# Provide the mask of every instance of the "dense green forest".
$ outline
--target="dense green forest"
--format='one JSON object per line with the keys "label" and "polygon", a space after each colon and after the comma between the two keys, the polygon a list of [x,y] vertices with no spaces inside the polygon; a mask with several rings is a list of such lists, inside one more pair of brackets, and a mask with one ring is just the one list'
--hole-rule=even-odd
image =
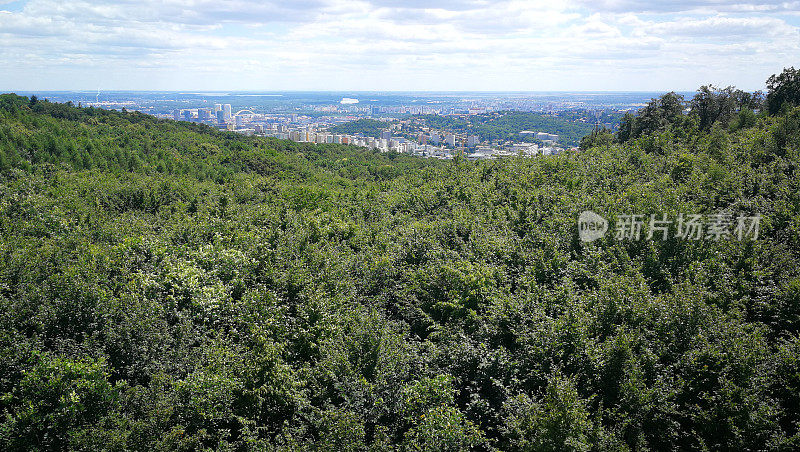
{"label": "dense green forest", "polygon": [[335,134],[352,134],[350,135],[361,134],[370,137],[379,138],[383,130],[388,129],[391,123],[383,121],[376,120],[365,118],[356,120],[328,128],[328,131]]}
{"label": "dense green forest", "polygon": [[[415,115],[410,117],[411,124],[404,126],[403,131],[406,136],[414,138],[423,126],[437,130],[478,135],[484,141],[506,140],[528,142],[538,142],[534,135],[519,133],[523,131],[546,132],[560,135],[560,143],[570,146],[577,146],[581,139],[592,132],[597,121],[616,125],[621,119],[620,114],[604,112],[596,118],[592,112],[582,111],[564,111],[554,115],[532,112],[503,112],[465,116]],[[328,129],[330,133],[357,134],[378,138],[383,130],[387,130],[392,123],[364,118],[335,126]]]}
{"label": "dense green forest", "polygon": [[477,135],[484,141],[509,140],[514,141],[537,141],[535,136],[519,133],[523,131],[545,132],[559,135],[559,142],[568,146],[577,146],[582,138],[591,132],[595,126],[596,122],[616,124],[620,119],[619,115],[605,112],[597,118],[592,112],[584,111],[564,111],[554,115],[532,112],[502,112],[459,117],[431,115],[419,115],[413,117],[424,121],[426,125],[433,128]]}
{"label": "dense green forest", "polygon": [[[800,73],[789,70],[771,80],[766,98],[742,99],[728,91],[705,87],[679,111],[672,93],[652,101],[616,135],[603,130],[584,139],[583,149],[554,156],[483,161],[421,159],[338,145],[311,145],[237,135],[194,124],[160,120],[140,114],[81,108],[11,95],[0,95],[0,450],[511,450],[796,450],[800,445],[800,138]],[[612,234],[589,244],[578,240],[576,217],[587,208],[609,218],[630,213],[711,214],[721,211],[762,216],[760,238],[749,240],[616,240]]]}

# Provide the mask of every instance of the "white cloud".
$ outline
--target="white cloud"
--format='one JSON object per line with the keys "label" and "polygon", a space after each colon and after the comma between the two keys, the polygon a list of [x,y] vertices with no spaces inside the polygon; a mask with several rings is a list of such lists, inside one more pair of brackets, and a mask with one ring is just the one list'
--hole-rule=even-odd
{"label": "white cloud", "polygon": [[759,39],[774,36],[789,36],[797,33],[797,28],[789,26],[784,20],[768,17],[734,17],[716,16],[697,20],[689,19],[656,23],[649,23],[646,28],[648,33],[652,34],[705,39],[745,39],[750,38]]}
{"label": "white cloud", "polygon": [[[786,16],[799,2],[755,2],[687,1],[646,3],[621,0],[608,0],[600,3],[578,0],[569,4],[548,1],[508,0],[281,0],[254,1],[246,0],[80,0],[72,2],[30,0],[18,11],[0,11],[0,64],[11,69],[0,75],[0,91],[12,88],[90,88],[96,78],[113,79],[118,88],[148,88],[148,82],[162,89],[268,89],[677,89],[694,87],[687,66],[718,83],[760,86],[769,74],[798,59],[798,29]],[[668,72],[685,75],[671,79]]]}
{"label": "white cloud", "polygon": [[789,1],[783,0],[760,1],[700,0],[649,1],[629,0],[575,0],[575,4],[597,12],[628,13],[663,13],[710,12],[716,13],[723,12],[774,12],[797,11],[800,7],[800,1],[794,0]]}

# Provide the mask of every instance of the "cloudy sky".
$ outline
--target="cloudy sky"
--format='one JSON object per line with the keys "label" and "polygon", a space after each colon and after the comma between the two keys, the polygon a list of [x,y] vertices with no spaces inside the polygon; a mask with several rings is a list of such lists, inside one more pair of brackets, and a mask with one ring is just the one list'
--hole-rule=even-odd
{"label": "cloudy sky", "polygon": [[785,66],[800,66],[800,1],[677,0],[671,1],[596,0],[535,0],[168,0],[0,0],[0,91],[97,89],[178,90],[493,90],[693,90],[701,84],[735,85],[750,90],[763,88],[765,79]]}

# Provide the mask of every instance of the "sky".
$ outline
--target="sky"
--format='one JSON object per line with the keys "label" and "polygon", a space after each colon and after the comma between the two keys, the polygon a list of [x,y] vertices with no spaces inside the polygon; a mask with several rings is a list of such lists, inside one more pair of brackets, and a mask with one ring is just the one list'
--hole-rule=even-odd
{"label": "sky", "polygon": [[764,89],[766,78],[788,66],[800,67],[800,1],[695,0],[651,1],[613,0],[258,0],[16,0],[0,0],[0,92],[32,90],[221,90],[476,91],[691,91],[703,84],[732,85],[749,90]]}

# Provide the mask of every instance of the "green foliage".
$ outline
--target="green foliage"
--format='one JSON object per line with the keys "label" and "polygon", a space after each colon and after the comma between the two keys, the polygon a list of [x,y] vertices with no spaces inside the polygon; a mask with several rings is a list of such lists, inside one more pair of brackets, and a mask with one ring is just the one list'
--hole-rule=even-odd
{"label": "green foliage", "polygon": [[779,118],[773,133],[775,142],[778,152],[783,153],[791,149],[797,150],[800,145],[800,120],[800,109],[796,108]]}
{"label": "green foliage", "polygon": [[795,69],[794,67],[786,68],[779,74],[772,75],[767,81],[768,94],[766,101],[768,109],[771,114],[777,114],[783,108],[784,104],[788,104],[796,106],[800,105],[800,69]]}
{"label": "green foliage", "polygon": [[[677,95],[657,99],[638,117],[626,116],[616,143],[606,132],[587,139],[581,151],[531,159],[436,161],[336,145],[311,145],[235,135],[192,124],[158,120],[138,113],[86,109],[4,94],[0,104],[0,450],[794,450],[800,445],[800,367],[800,108],[771,117],[743,109],[703,130],[699,114],[686,114]],[[629,213],[731,213],[763,215],[759,241],[616,240],[610,235],[588,245],[577,240],[575,217],[588,208],[608,218]]]}
{"label": "green foliage", "polygon": [[352,134],[350,135],[360,134],[371,137],[379,138],[383,130],[388,129],[391,123],[382,121],[365,118],[364,118],[335,126],[328,129],[329,133],[340,134]]}
{"label": "green foliage", "polygon": [[753,110],[747,109],[741,109],[734,119],[731,124],[731,130],[734,131],[753,127],[756,125],[758,118],[756,114]]}
{"label": "green foliage", "polygon": [[683,111],[685,102],[682,95],[671,92],[651,101],[635,115],[627,114],[622,118],[616,138],[622,143],[642,136],[666,131],[683,126],[684,120]]}
{"label": "green foliage", "polygon": [[[681,95],[671,92],[652,100],[635,115],[628,113],[621,120],[615,139],[621,143],[640,138],[650,139],[654,136],[666,133],[675,138],[681,138],[686,142],[697,136],[697,131],[704,132],[710,131],[717,125],[729,127],[732,131],[754,127],[758,118],[754,110],[760,109],[764,102],[761,92],[750,93],[730,87],[722,89],[712,85],[703,85],[691,100],[686,102]],[[688,107],[688,114],[683,112]]]}
{"label": "green foliage", "polygon": [[[723,89],[710,85],[705,85],[700,88],[690,102],[690,114],[698,116],[698,125],[701,130],[708,130],[717,122],[725,125],[729,124],[737,112],[751,111],[761,107],[761,92],[751,94],[730,86]],[[739,115],[741,129],[742,127],[741,119],[748,117]]]}
{"label": "green foliage", "polygon": [[533,134],[519,134],[523,131],[547,132],[559,135],[559,142],[571,146],[577,146],[583,136],[591,132],[597,119],[604,123],[616,123],[619,117],[606,113],[597,118],[590,112],[581,111],[561,112],[552,115],[533,112],[501,112],[463,117],[428,115],[414,116],[413,118],[424,121],[425,125],[432,128],[477,135],[486,141],[506,140],[517,141],[537,141]]}
{"label": "green foliage", "polygon": [[409,450],[420,451],[458,451],[467,450],[485,442],[478,428],[465,417],[463,413],[453,406],[455,400],[452,387],[452,377],[441,375],[434,378],[426,378],[406,385],[401,392],[401,413],[403,413],[405,422],[410,426],[405,435]]}
{"label": "green foliage", "polygon": [[592,449],[592,444],[598,445],[594,427],[587,408],[587,403],[581,399],[574,383],[562,377],[554,376],[548,383],[541,401],[533,401],[524,395],[520,395],[507,401],[507,409],[510,417],[507,422],[509,443],[507,447],[511,450],[534,451],[587,451]]}
{"label": "green foliage", "polygon": [[586,150],[597,145],[597,147],[610,146],[614,141],[614,136],[612,132],[604,128],[602,129],[593,131],[592,133],[583,137],[580,142],[579,149]]}
{"label": "green foliage", "polygon": [[27,450],[31,449],[64,450],[77,447],[83,436],[87,435],[97,421],[114,408],[117,392],[108,382],[103,363],[86,359],[77,360],[55,357],[45,353],[33,353],[25,364],[29,369],[23,373],[11,392],[4,394],[2,402],[6,416],[0,435],[8,450]]}

